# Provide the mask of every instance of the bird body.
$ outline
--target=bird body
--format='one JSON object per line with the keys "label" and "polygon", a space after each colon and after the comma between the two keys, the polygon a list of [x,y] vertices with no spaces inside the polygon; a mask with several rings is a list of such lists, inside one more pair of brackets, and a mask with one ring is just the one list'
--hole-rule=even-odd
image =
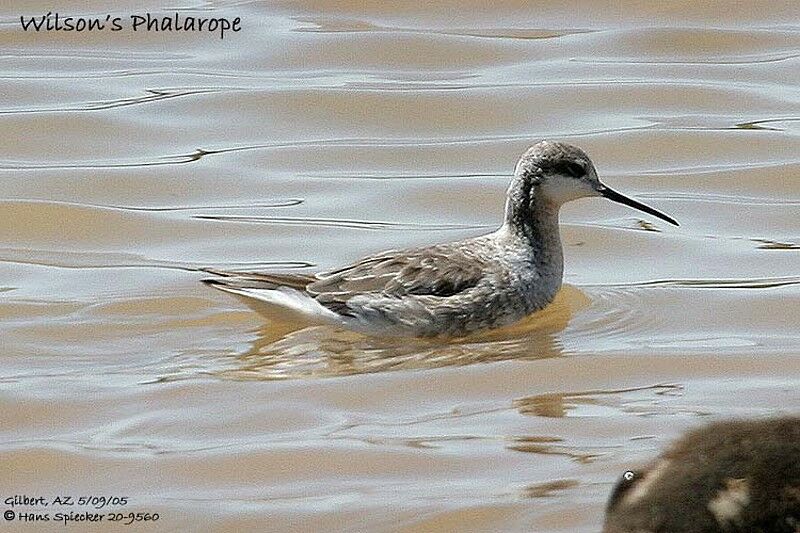
{"label": "bird body", "polygon": [[608,500],[603,533],[718,533],[797,533],[800,529],[800,417],[782,417],[759,420],[737,420],[717,422],[691,431],[676,441],[659,457],[642,469],[626,471]]}
{"label": "bird body", "polygon": [[537,254],[504,226],[491,234],[465,240],[422,248],[389,251],[366,258],[349,267],[311,276],[299,276],[207,271],[221,276],[207,282],[225,291],[283,307],[310,322],[327,323],[366,333],[405,336],[460,336],[475,331],[510,324],[547,305],[561,286],[562,263],[546,262],[548,268],[536,269]]}
{"label": "bird body", "polygon": [[218,276],[205,282],[225,291],[272,306],[276,306],[309,322],[331,324],[370,334],[400,336],[462,336],[477,331],[511,324],[552,302],[561,285],[563,274],[563,255],[558,226],[559,207],[564,203],[580,197],[613,194],[628,204],[675,223],[668,217],[610,190],[599,182],[593,164],[584,152],[571,145],[543,141],[529,149],[520,160],[508,191],[504,223],[499,229],[486,235],[432,246],[386,251],[363,259],[346,267],[313,275],[247,273],[205,270]]}

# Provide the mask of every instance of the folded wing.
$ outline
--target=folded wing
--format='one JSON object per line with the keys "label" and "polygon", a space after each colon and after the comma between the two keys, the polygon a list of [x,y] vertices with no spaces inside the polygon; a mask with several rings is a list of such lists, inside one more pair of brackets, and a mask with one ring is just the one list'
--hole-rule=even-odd
{"label": "folded wing", "polygon": [[306,287],[307,292],[324,306],[342,315],[351,315],[353,310],[348,304],[352,297],[370,294],[397,298],[409,295],[443,297],[454,296],[477,285],[483,277],[483,270],[481,265],[458,250],[429,248],[418,251],[389,252],[368,258],[350,266],[318,275],[316,280]]}

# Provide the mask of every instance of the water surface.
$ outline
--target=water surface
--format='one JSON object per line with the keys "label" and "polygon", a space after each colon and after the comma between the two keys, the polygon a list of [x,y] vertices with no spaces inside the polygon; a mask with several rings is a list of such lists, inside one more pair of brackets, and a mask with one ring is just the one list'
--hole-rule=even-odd
{"label": "water surface", "polygon": [[[224,39],[200,33],[30,33],[21,30],[18,15],[42,15],[50,6],[30,1],[0,8],[0,181],[0,334],[3,340],[0,356],[0,495],[128,495],[128,510],[160,513],[153,530],[396,531],[598,531],[607,495],[619,474],[655,455],[683,430],[717,418],[795,413],[800,397],[800,89],[800,30],[797,3],[651,2],[524,2],[448,2],[424,9],[416,4],[377,2],[194,2],[166,6],[194,16],[241,17],[243,30]],[[265,321],[239,301],[200,284],[202,267],[307,271],[334,267],[371,252],[467,237],[489,231],[500,222],[505,190],[519,154],[542,137],[572,142],[588,150],[605,182],[678,218],[679,229],[601,199],[580,200],[562,209],[567,284],[549,310],[508,330],[452,342],[377,340],[324,327],[305,328]],[[165,6],[87,1],[63,3],[62,14],[124,17]]]}

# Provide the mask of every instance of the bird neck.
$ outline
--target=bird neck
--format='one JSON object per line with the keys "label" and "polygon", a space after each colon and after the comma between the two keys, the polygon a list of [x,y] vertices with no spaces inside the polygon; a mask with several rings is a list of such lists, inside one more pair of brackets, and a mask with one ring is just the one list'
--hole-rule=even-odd
{"label": "bird neck", "polygon": [[544,198],[542,193],[535,184],[526,183],[521,179],[515,178],[508,192],[508,199],[506,204],[505,221],[502,229],[506,231],[530,247],[535,262],[542,274],[546,272],[560,279],[563,272],[563,254],[559,231],[559,205]]}

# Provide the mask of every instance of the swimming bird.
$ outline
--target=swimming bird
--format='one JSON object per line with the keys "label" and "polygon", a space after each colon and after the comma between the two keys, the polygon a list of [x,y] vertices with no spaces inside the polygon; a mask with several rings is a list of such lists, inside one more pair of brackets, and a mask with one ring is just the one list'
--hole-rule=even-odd
{"label": "swimming bird", "polygon": [[511,324],[544,307],[552,301],[562,284],[563,254],[559,231],[559,208],[566,202],[585,197],[601,196],[645,212],[677,226],[675,219],[615,191],[600,182],[595,167],[587,154],[579,148],[562,142],[542,141],[526,150],[517,164],[507,195],[504,223],[497,230],[486,235],[443,244],[378,253],[345,267],[313,275],[282,273],[234,272],[204,269],[220,277],[202,281],[217,288],[272,308],[310,323],[327,323],[373,335],[406,336],[463,336],[473,332]]}
{"label": "swimming bird", "polygon": [[800,417],[784,417],[761,420],[741,420],[717,422],[692,431],[680,439],[658,458],[641,470],[626,471],[609,497],[603,533],[734,533],[800,533]]}

